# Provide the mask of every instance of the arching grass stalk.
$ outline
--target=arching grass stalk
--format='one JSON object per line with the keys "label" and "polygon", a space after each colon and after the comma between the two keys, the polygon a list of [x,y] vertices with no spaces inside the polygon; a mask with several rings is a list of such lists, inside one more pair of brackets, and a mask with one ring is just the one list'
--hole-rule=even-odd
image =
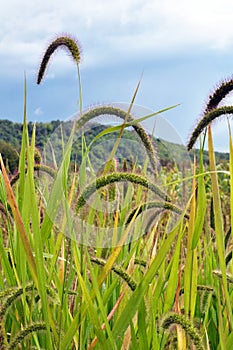
{"label": "arching grass stalk", "polygon": [[[29,283],[25,288],[19,287],[8,288],[0,292],[0,297],[3,301],[1,302],[0,309],[0,319],[4,318],[8,309],[19,297],[23,295],[23,293],[29,294],[30,293],[35,289],[35,287],[33,283]],[[46,286],[47,291],[47,295],[52,299],[53,303],[59,304],[59,300],[57,295],[51,286]],[[38,298],[37,295],[36,298]]]}
{"label": "arching grass stalk", "polygon": [[[227,282],[231,283],[232,285],[233,281],[233,275],[229,273],[226,273]],[[213,270],[212,273],[216,276],[222,279],[222,272],[218,270]]]}
{"label": "arching grass stalk", "polygon": [[47,66],[50,59],[53,53],[60,47],[66,49],[73,59],[77,64],[80,62],[80,50],[78,42],[73,38],[70,36],[61,36],[54,40],[47,48],[40,65],[38,74],[37,79],[37,84],[40,84],[42,80],[44,77]]}
{"label": "arching grass stalk", "polygon": [[[52,177],[53,178],[55,178],[56,174],[56,172],[53,168],[46,165],[40,164],[34,164],[34,171],[40,171],[46,173]],[[20,176],[20,172],[17,172],[10,180],[11,186],[12,186],[18,181]],[[25,169],[25,173],[27,170],[27,166]]]}
{"label": "arching grass stalk", "polygon": [[[89,144],[82,158],[82,162],[80,168],[80,188],[82,188],[83,183],[83,179],[85,179],[86,163],[88,156],[90,150],[94,143],[102,137],[106,135],[111,133],[120,131],[122,129],[122,125],[117,125],[119,126],[115,126],[109,127],[101,132],[96,136],[95,136]],[[175,105],[153,113],[138,119],[126,123],[124,122],[123,124],[124,128],[127,127],[131,126],[136,125],[140,122],[141,122],[151,117],[162,113],[176,107],[176,105]],[[156,171],[154,173],[156,176]]]}
{"label": "arching grass stalk", "polygon": [[118,172],[120,173],[114,173],[103,176],[99,178],[86,187],[83,192],[78,199],[76,206],[76,211],[79,212],[81,208],[85,205],[86,201],[98,190],[112,183],[128,181],[142,186],[149,189],[161,198],[166,201],[171,201],[170,197],[164,192],[156,185],[145,178],[143,176],[130,173],[124,173]]}
{"label": "arching grass stalk", "polygon": [[[89,121],[101,115],[113,115],[122,119],[125,120],[126,116],[127,116],[127,123],[128,122],[132,122],[136,119],[130,114],[128,114],[128,117],[126,111],[122,110],[122,109],[111,106],[100,106],[102,107],[97,107],[83,114],[76,122],[76,126],[79,130],[80,129]],[[136,123],[132,125],[132,126],[140,138],[146,150],[152,167],[154,171],[157,169],[157,157],[155,149],[153,146],[151,139],[147,134],[143,127],[138,123],[136,125]]]}
{"label": "arching grass stalk", "polygon": [[[9,346],[7,342],[7,336],[5,332],[4,319],[5,321],[6,314],[8,310],[17,299],[21,297],[24,293],[28,294],[32,293],[36,286],[32,283],[30,283],[24,287],[26,288],[18,287],[14,287],[5,289],[0,292],[0,301],[1,299],[0,308],[0,349],[15,349],[18,343],[19,345],[23,339],[30,334],[39,330],[46,330],[46,326],[44,322],[38,323],[34,323],[28,326],[23,330],[16,334],[15,336],[9,344]],[[54,290],[50,286],[46,286],[47,292],[47,296],[51,298],[54,303],[58,304],[59,300],[57,295]],[[37,301],[40,295],[35,295],[35,300]]]}
{"label": "arching grass stalk", "polygon": [[7,311],[7,310],[11,305],[14,302],[24,293],[22,292],[28,293],[32,291],[35,287],[34,287],[33,283],[31,283],[28,285],[23,289],[22,287],[14,288],[8,288],[0,292],[0,299],[3,299],[2,303],[1,301],[0,312],[0,319],[3,319]]}
{"label": "arching grass stalk", "polygon": [[[113,271],[125,281],[128,285],[133,292],[136,289],[137,285],[137,284],[134,280],[123,268],[119,266],[113,265],[111,269]],[[104,259],[102,259],[95,257],[91,257],[90,260],[96,264],[101,266],[105,266],[106,262]]]}
{"label": "arching grass stalk", "polygon": [[228,115],[233,113],[233,106],[223,106],[225,107],[220,107],[210,111],[211,112],[206,113],[202,119],[200,121],[192,133],[187,145],[187,150],[189,151],[192,149],[198,138],[201,134],[211,122],[220,117],[224,115]]}
{"label": "arching grass stalk", "polygon": [[33,323],[22,330],[20,330],[10,342],[8,346],[7,345],[7,350],[15,350],[19,344],[20,345],[23,342],[25,338],[32,334],[33,332],[46,331],[46,324],[43,322],[36,322],[38,323]]}
{"label": "arching grass stalk", "polygon": [[47,68],[48,63],[51,57],[56,50],[61,47],[68,51],[68,52],[74,61],[77,65],[78,79],[79,93],[79,97],[80,113],[82,116],[82,90],[81,77],[79,65],[80,61],[81,55],[80,45],[77,40],[69,35],[65,35],[67,36],[61,36],[56,38],[47,48],[40,65],[37,78],[37,84],[39,85],[43,79]]}
{"label": "arching grass stalk", "polygon": [[194,344],[197,350],[205,350],[205,348],[203,344],[201,336],[199,335],[197,330],[186,316],[180,314],[172,313],[168,315],[162,320],[161,326],[162,328],[167,329],[173,324],[180,325],[185,331],[189,336]]}
{"label": "arching grass stalk", "polygon": [[[197,287],[197,291],[207,293],[213,295],[214,295],[214,289],[213,287],[200,284],[198,284]],[[180,295],[184,294],[184,287],[180,288],[179,296]]]}
{"label": "arching grass stalk", "polygon": [[[183,212],[184,211],[180,208],[169,202],[155,201],[151,202],[143,203],[139,206],[139,210],[138,208],[133,209],[133,210],[128,217],[126,221],[126,225],[128,225],[137,210],[138,210],[138,212],[137,216],[141,214],[143,211],[155,208],[158,209],[158,208],[161,209],[167,210],[173,212],[177,214],[182,214]],[[184,218],[189,218],[189,214],[185,214]]]}
{"label": "arching grass stalk", "polygon": [[153,217],[152,215],[148,220],[147,224],[144,231],[145,231],[145,235],[146,234],[152,229],[152,225],[154,225],[155,220],[162,214],[163,210],[164,209],[161,209],[157,210],[157,211],[153,213]]}
{"label": "arching grass stalk", "polygon": [[[197,285],[197,290],[200,291],[208,292],[212,294],[214,293],[214,291],[213,287],[206,285]],[[179,294],[182,295],[184,292],[184,288],[183,286],[180,290]]]}
{"label": "arching grass stalk", "polygon": [[[193,132],[188,143],[187,147],[188,151],[191,150],[200,134],[204,131],[206,136],[206,128],[210,122],[221,115],[227,114],[231,114],[232,112],[232,106],[226,107],[222,107],[218,108],[219,103],[233,90],[233,80],[231,77],[231,79],[227,81],[223,81],[220,85],[220,86],[215,89],[214,93],[210,95],[206,107],[203,118],[201,120]],[[203,140],[203,144],[204,146],[204,142]],[[205,141],[205,136],[204,139]]]}

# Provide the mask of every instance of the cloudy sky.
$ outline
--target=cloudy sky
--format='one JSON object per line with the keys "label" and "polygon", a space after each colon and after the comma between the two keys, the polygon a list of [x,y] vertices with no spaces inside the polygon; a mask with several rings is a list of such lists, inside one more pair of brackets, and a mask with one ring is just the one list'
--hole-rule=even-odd
{"label": "cloudy sky", "polygon": [[[74,0],[39,1],[35,0],[10,0],[6,2],[2,1],[0,15],[0,93],[1,97],[0,118],[21,121],[23,116],[23,95],[24,73],[27,77],[27,109],[28,119],[32,121],[43,121],[57,119],[65,120],[74,113],[77,107],[78,89],[76,67],[64,51],[57,52],[51,60],[45,79],[40,86],[36,86],[36,76],[40,61],[47,46],[57,35],[68,33],[78,39],[82,51],[81,66],[80,64],[83,92],[83,104],[86,108],[103,103],[121,102],[129,103],[143,71],[140,88],[135,103],[154,111],[176,104],[181,105],[163,115],[178,132],[185,144],[193,127],[200,117],[209,94],[220,81],[233,75],[233,2],[229,0],[198,0],[194,1],[180,0],[112,0]],[[214,125],[216,146],[221,150],[227,149],[226,122],[222,121]]]}

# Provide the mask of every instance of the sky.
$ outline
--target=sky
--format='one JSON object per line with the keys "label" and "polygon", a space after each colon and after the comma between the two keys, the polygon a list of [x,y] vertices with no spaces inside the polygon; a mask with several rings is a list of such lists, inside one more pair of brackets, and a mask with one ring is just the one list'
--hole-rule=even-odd
{"label": "sky", "polygon": [[[27,120],[41,122],[59,119],[64,121],[75,113],[79,96],[76,66],[64,50],[57,51],[51,59],[45,78],[41,85],[36,85],[36,77],[40,62],[48,44],[58,36],[68,34],[76,38],[81,49],[81,59],[80,66],[83,95],[83,107],[87,108],[103,104],[120,103],[129,104],[140,78],[141,82],[135,103],[152,112],[174,105],[180,105],[162,115],[179,135],[185,145],[194,127],[201,117],[209,95],[222,80],[227,79],[233,75],[233,2],[229,0],[198,0],[194,1],[180,0],[111,0],[74,0],[61,1],[15,0],[1,1],[0,22],[0,118],[19,122],[23,121],[24,89],[24,77],[26,73],[27,89]],[[223,118],[213,126],[216,149],[223,151],[228,150],[227,131],[227,121]],[[230,96],[225,104],[231,103]]]}

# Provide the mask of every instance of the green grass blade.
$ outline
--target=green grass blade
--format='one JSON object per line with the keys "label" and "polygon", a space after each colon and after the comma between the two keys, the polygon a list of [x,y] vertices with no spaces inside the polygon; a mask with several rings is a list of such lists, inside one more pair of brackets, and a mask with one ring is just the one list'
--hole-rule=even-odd
{"label": "green grass blade", "polygon": [[[75,264],[76,270],[81,288],[83,295],[83,303],[87,305],[87,309],[95,331],[102,349],[105,350],[109,350],[104,334],[101,328],[101,326],[97,312],[96,308],[94,306],[93,301],[90,295],[90,291],[88,290],[85,282],[82,276],[80,269],[80,264],[76,255],[75,258]],[[63,343],[62,348],[63,349],[67,349],[67,348],[66,346],[65,348]]]}
{"label": "green grass blade", "polygon": [[[198,184],[197,205],[197,211],[195,221],[195,225],[192,240],[192,249],[195,249],[197,245],[201,235],[204,223],[205,216],[207,204],[206,203],[206,194],[204,176],[199,176],[198,179]],[[200,170],[199,168],[199,173],[202,174],[204,173],[203,162],[203,152],[204,151],[200,150],[200,160],[199,164]]]}
{"label": "green grass blade", "polygon": [[12,189],[10,183],[2,158],[0,153],[0,163],[4,180],[5,185],[9,204],[11,208],[16,225],[18,232],[24,247],[25,252],[32,276],[35,283],[38,288],[38,283],[36,265],[32,250],[27,234],[17,203]]}
{"label": "green grass blade", "polygon": [[222,274],[222,284],[224,292],[224,295],[226,303],[226,308],[229,320],[230,328],[233,332],[233,324],[232,307],[229,294],[227,283],[226,271],[225,258],[225,253],[224,238],[225,236],[223,228],[223,215],[221,207],[220,195],[217,176],[215,172],[216,168],[215,156],[214,152],[212,136],[211,128],[209,125],[208,130],[208,142],[210,165],[210,170],[214,172],[211,173],[212,188],[214,209],[215,224],[217,247],[218,255],[219,259],[219,263]]}
{"label": "green grass blade", "polygon": [[35,258],[37,270],[38,284],[38,291],[40,295],[42,303],[42,307],[43,315],[46,326],[47,334],[46,341],[46,345],[48,349],[53,349],[51,339],[50,323],[49,316],[50,312],[49,311],[48,300],[45,287],[46,283],[46,277],[44,264],[43,249],[42,239],[40,229],[40,220],[38,208],[35,188],[34,177],[34,162],[35,140],[35,124],[34,126],[32,136],[31,145],[28,150],[28,166],[29,190],[30,196],[29,201],[31,208],[31,215],[33,236],[35,242],[34,246],[35,250]]}
{"label": "green grass blade", "polygon": [[44,220],[42,224],[41,231],[42,240],[44,243],[46,239],[50,233],[56,217],[59,206],[62,200],[64,201],[66,196],[68,196],[67,189],[67,178],[69,165],[75,129],[75,124],[74,124],[68,141],[64,151],[64,155],[60,166],[58,170],[57,175],[54,181],[46,209],[46,214]]}
{"label": "green grass blade", "polygon": [[104,130],[101,132],[96,136],[95,136],[89,144],[84,155],[83,155],[81,167],[83,173],[84,172],[83,168],[86,167],[87,158],[90,150],[94,143],[102,137],[108,134],[116,132],[131,126],[141,122],[154,116],[158,115],[174,108],[178,106],[179,105],[176,105],[169,107],[150,114],[145,116],[141,118],[136,119],[130,122],[127,122],[120,125],[109,127]]}
{"label": "green grass blade", "polygon": [[113,335],[116,339],[122,336],[126,330],[136,312],[137,311],[149,285],[166,257],[166,255],[170,249],[178,233],[180,225],[180,220],[178,223],[169,235],[160,248],[157,254],[151,264],[149,268],[140,282],[138,286],[129,299],[124,309],[119,317],[116,322],[113,328]]}
{"label": "green grass blade", "polygon": [[129,116],[135,100],[136,96],[138,92],[141,80],[141,78],[138,83],[132,99],[130,105],[126,114],[124,122],[121,127],[119,134],[112,149],[111,153],[107,162],[106,163],[104,170],[104,174],[108,173],[111,167],[111,163],[113,159],[114,158],[122,136]]}
{"label": "green grass blade", "polygon": [[229,136],[229,141],[230,159],[229,169],[230,171],[230,199],[231,217],[231,233],[233,238],[233,150],[232,135],[230,125],[228,122]]}
{"label": "green grass blade", "polygon": [[143,297],[142,300],[142,301],[140,305],[139,304],[138,315],[138,332],[139,344],[139,348],[143,350],[149,350],[148,344],[147,333],[147,315],[145,301]]}
{"label": "green grass blade", "polygon": [[[195,194],[196,188],[196,180],[195,176],[193,176],[192,191],[193,194],[191,200],[191,205],[190,212],[188,229],[187,246],[187,252],[185,264],[184,279],[184,308],[186,314],[193,318],[194,314],[196,301],[197,285],[197,255],[196,248],[192,250],[192,243],[194,231],[195,224],[196,206],[196,198]],[[196,171],[196,163],[194,160],[194,175]]]}
{"label": "green grass blade", "polygon": [[166,292],[165,290],[166,295],[164,305],[164,311],[162,312],[166,313],[169,311],[171,311],[174,303],[177,288],[178,280],[178,275],[177,271],[179,270],[179,261],[180,253],[181,237],[183,236],[182,227],[181,225],[177,241],[175,252],[172,259],[173,259],[169,279],[167,283]]}
{"label": "green grass blade", "polygon": [[116,349],[115,344],[114,338],[113,338],[111,329],[110,328],[106,313],[104,304],[103,299],[100,292],[98,282],[90,261],[88,254],[86,254],[88,260],[88,264],[92,281],[93,291],[96,296],[97,302],[98,300],[98,305],[102,316],[109,340],[109,342],[111,345],[111,349]]}
{"label": "green grass blade", "polygon": [[25,175],[26,165],[26,159],[27,149],[29,144],[28,131],[27,125],[26,104],[27,99],[26,101],[27,96],[26,95],[27,91],[26,86],[26,77],[25,75],[24,84],[24,118],[22,136],[21,148],[19,162],[19,174],[20,172],[19,181],[19,192],[18,201],[19,211],[21,212],[22,207],[23,203],[24,193]]}

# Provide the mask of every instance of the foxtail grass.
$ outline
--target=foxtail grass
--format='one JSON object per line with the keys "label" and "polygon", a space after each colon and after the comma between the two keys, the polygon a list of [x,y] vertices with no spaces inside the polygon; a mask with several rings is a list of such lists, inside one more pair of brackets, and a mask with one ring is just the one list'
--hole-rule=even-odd
{"label": "foxtail grass", "polygon": [[[194,131],[188,148],[193,147],[200,135],[208,128],[209,169],[203,161],[203,141],[199,151],[199,163],[194,163],[192,173],[181,179],[181,183],[192,179],[192,192],[183,210],[176,203],[183,189],[177,185],[177,167],[157,173],[156,183],[145,175],[148,159],[152,168],[156,169],[158,158],[151,140],[139,123],[152,115],[135,120],[130,113],[139,84],[127,112],[110,106],[95,108],[83,114],[74,123],[67,142],[61,138],[62,159],[59,165],[54,152],[53,157],[54,170],[43,164],[42,158],[39,165],[35,163],[36,143],[36,125],[30,139],[28,135],[26,112],[26,85],[25,90],[24,120],[18,173],[11,179],[1,158],[0,195],[0,272],[0,347],[5,350],[19,347],[23,350],[32,349],[123,349],[164,350],[177,348],[184,350],[194,347],[198,349],[230,349],[233,341],[232,330],[232,256],[231,252],[232,238],[232,198],[228,206],[229,191],[232,197],[232,142],[230,133],[230,166],[224,174],[217,168],[211,131],[211,123],[222,115],[232,113],[232,107],[219,107],[219,103],[232,89],[232,80],[223,84],[210,96],[203,119]],[[98,116],[109,114],[115,115],[123,120],[122,125],[107,128],[86,145],[83,138],[82,168],[78,174],[70,168],[71,153],[76,130],[81,131],[87,122]],[[122,136],[122,131],[129,126],[134,127],[148,156],[141,174],[136,174],[132,158],[130,167],[124,160],[121,172],[114,164],[114,155]],[[106,167],[96,180],[87,185],[83,179],[86,175],[86,165],[92,145],[102,137],[113,132],[119,133]],[[47,49],[38,76],[38,84],[43,80],[50,58],[58,48],[63,47],[68,51],[75,63],[80,64],[80,46],[69,37],[58,37]],[[84,243],[85,229],[76,232],[73,220],[82,215],[90,226],[96,225],[106,230],[111,224],[113,235],[109,240],[114,244],[104,247],[100,244],[102,237],[95,237],[87,247]],[[114,203],[118,200],[116,188],[119,183],[129,183],[134,193],[130,201],[127,186],[122,190],[123,202],[129,202],[125,209],[119,204],[112,213],[102,211],[101,200],[96,200],[96,207],[88,205],[93,195],[102,193],[102,200],[109,189]],[[141,214],[146,216],[149,208],[151,217],[136,239],[128,241],[132,228],[137,232],[141,230]],[[45,192],[40,191],[37,172],[45,172],[53,184],[45,184]],[[169,216],[175,213],[178,220],[169,228]],[[168,185],[165,191],[158,186],[159,180]],[[153,195],[153,200],[145,198],[145,192]],[[81,234],[81,239],[77,242],[76,235]],[[120,236],[114,235],[120,227]],[[57,217],[61,223],[60,227],[56,221]],[[9,225],[9,215],[13,217]],[[168,108],[153,114],[159,114]]]}
{"label": "foxtail grass", "polygon": [[188,318],[182,315],[174,313],[170,313],[172,314],[166,316],[163,320],[161,324],[161,328],[168,329],[172,324],[176,324],[181,326],[190,337],[195,346],[196,350],[204,350],[205,348],[201,338],[197,330],[193,325]]}
{"label": "foxtail grass", "polygon": [[56,50],[61,47],[68,51],[75,63],[79,63],[80,61],[80,49],[77,40],[69,36],[62,36],[57,38],[47,47],[47,48],[40,65],[39,72],[38,70],[37,84],[40,84],[42,80],[44,77],[45,73],[48,63],[51,58],[51,57]]}

